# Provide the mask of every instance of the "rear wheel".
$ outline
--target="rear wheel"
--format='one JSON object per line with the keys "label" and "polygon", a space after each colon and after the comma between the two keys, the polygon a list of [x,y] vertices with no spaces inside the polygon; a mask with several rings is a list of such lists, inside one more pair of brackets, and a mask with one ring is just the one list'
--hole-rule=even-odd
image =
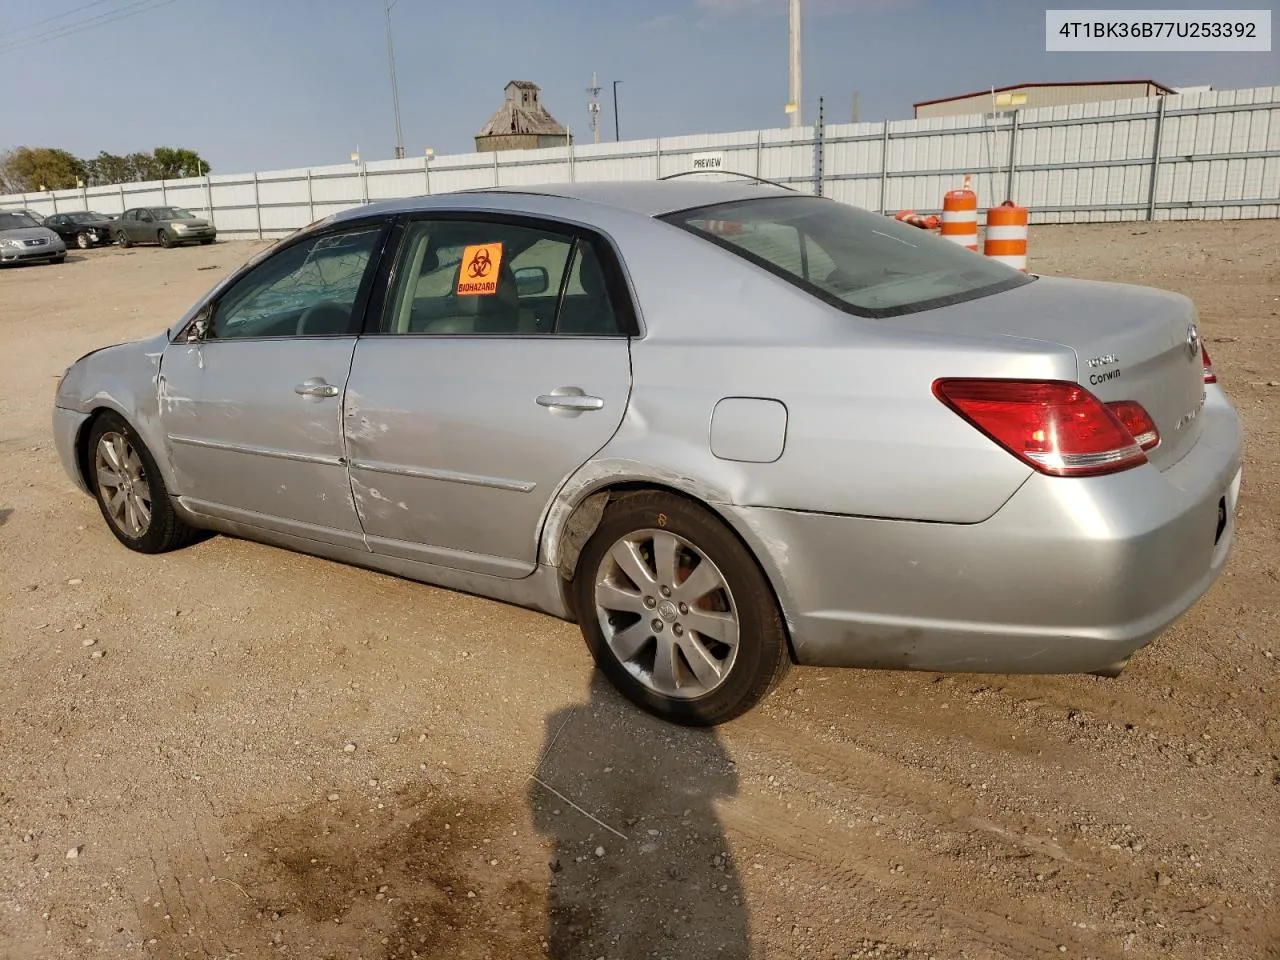
{"label": "rear wheel", "polygon": [[162,553],[185,545],[195,538],[197,531],[182,521],[175,512],[154,459],[131,426],[117,414],[107,412],[99,416],[91,427],[88,442],[89,481],[104,518],[112,532],[127,548],[144,553]]}
{"label": "rear wheel", "polygon": [[162,229],[158,233],[158,241],[161,247],[168,249],[172,247],[174,244],[173,240],[168,232]]}
{"label": "rear wheel", "polygon": [[124,231],[122,229],[117,235],[116,240],[117,244],[123,249],[127,249],[131,246],[131,242]]}
{"label": "rear wheel", "polygon": [[676,723],[694,726],[717,725],[748,711],[783,678],[789,665],[786,631],[772,589],[748,550],[719,520],[704,509],[674,495],[654,492],[630,495],[611,504],[582,553],[573,586],[582,633],[600,669],[626,697],[649,712]]}
{"label": "rear wheel", "polygon": [[82,231],[77,233],[75,239],[77,247],[82,250],[91,248],[93,244],[93,238],[86,232]]}

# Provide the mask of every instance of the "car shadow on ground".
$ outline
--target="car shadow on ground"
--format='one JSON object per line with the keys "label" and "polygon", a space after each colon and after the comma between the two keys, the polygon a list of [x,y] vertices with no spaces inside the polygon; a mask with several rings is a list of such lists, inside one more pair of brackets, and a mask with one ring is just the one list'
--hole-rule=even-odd
{"label": "car shadow on ground", "polygon": [[543,757],[530,781],[529,799],[534,829],[553,839],[545,933],[548,955],[558,960],[591,960],[598,957],[697,957],[744,958],[750,955],[745,895],[716,810],[716,802],[738,793],[738,771],[714,731],[677,728],[643,714],[621,699],[598,672],[590,684],[588,701],[550,716]]}
{"label": "car shadow on ground", "polygon": [[15,511],[11,508],[0,508],[0,526],[3,526]]}
{"label": "car shadow on ground", "polygon": [[202,943],[310,946],[329,956],[574,960],[704,957],[744,960],[751,955],[745,894],[715,806],[738,791],[738,772],[714,731],[678,728],[639,712],[595,673],[583,700],[548,716],[539,753],[518,776],[494,770],[478,759],[474,765],[423,763],[420,771],[393,791],[343,789],[257,821],[236,847],[244,853],[230,889],[210,889],[201,897],[220,897],[216,906],[182,903],[180,875],[207,872],[208,865],[177,866],[159,890],[168,909],[142,911],[143,936],[156,938],[158,956],[188,945],[179,932],[196,927]]}

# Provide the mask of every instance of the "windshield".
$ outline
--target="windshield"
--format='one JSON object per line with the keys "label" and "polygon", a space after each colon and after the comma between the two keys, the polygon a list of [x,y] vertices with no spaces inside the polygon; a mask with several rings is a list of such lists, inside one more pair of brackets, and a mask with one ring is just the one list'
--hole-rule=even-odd
{"label": "windshield", "polygon": [[29,228],[39,226],[37,222],[24,214],[8,212],[0,212],[0,230],[7,230]]}
{"label": "windshield", "polygon": [[152,208],[153,216],[157,219],[164,220],[187,219],[192,219],[196,216],[186,209],[173,207]]}
{"label": "windshield", "polygon": [[916,228],[847,204],[809,196],[761,198],[716,205],[667,215],[664,219],[717,243],[846,312],[869,317],[894,316],[993,294],[1031,281],[1027,275]]}

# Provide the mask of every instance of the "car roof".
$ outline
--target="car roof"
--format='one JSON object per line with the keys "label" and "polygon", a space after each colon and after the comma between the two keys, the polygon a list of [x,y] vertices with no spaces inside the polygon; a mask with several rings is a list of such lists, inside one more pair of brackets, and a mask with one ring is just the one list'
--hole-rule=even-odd
{"label": "car roof", "polygon": [[622,181],[525,185],[517,187],[495,187],[464,191],[468,193],[530,193],[586,201],[619,208],[654,217],[692,208],[759,197],[796,194],[784,188],[751,180],[727,181],[687,180]]}
{"label": "car roof", "polygon": [[478,206],[489,210],[502,209],[518,212],[528,204],[521,204],[521,199],[540,198],[609,207],[649,217],[655,217],[703,206],[755,198],[808,196],[782,187],[752,180],[728,182],[714,181],[669,180],[665,181],[628,181],[534,184],[505,187],[486,187],[384,200],[348,209],[334,216],[329,222],[340,222],[371,215],[429,211],[435,209],[457,209],[459,205],[466,206],[466,198],[474,197]]}

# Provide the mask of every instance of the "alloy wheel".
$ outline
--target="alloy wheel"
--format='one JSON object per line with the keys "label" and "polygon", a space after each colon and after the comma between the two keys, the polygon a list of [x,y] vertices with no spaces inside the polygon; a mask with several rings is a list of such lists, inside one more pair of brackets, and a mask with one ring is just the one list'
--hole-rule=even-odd
{"label": "alloy wheel", "polygon": [[150,527],[152,515],[152,496],[145,469],[138,452],[126,437],[116,431],[102,434],[95,451],[95,471],[99,496],[112,523],[126,536],[137,539],[143,537]]}
{"label": "alloy wheel", "polygon": [[616,541],[599,565],[594,588],[596,615],[612,654],[645,687],[663,696],[686,699],[704,696],[719,687],[729,677],[739,650],[739,621],[734,599],[726,579],[715,563],[691,542],[666,530],[646,529],[633,532]]}

